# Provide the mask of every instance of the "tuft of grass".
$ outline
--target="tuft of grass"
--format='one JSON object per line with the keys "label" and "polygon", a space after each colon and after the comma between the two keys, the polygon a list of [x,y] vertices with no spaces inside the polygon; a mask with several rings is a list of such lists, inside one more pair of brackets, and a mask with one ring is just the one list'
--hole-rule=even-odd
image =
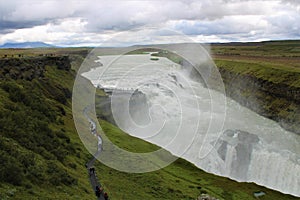
{"label": "tuft of grass", "polygon": [[150,60],[157,61],[159,60],[159,58],[153,57],[151,57]]}

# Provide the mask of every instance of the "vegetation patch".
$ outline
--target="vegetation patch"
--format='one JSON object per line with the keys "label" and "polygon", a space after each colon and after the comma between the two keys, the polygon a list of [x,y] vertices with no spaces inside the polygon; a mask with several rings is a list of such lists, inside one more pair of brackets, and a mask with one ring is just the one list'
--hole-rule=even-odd
{"label": "vegetation patch", "polygon": [[158,61],[159,59],[160,58],[152,57],[149,59],[153,61]]}
{"label": "vegetation patch", "polygon": [[[84,164],[88,158],[75,131],[71,116],[70,103],[71,91],[74,75],[70,68],[70,62],[67,57],[45,58],[32,58],[8,59],[0,60],[0,92],[1,96],[0,111],[0,158],[1,162],[0,171],[0,199],[26,199],[26,197],[31,199],[46,198],[73,199],[74,190],[82,190],[82,199],[87,199],[94,191],[85,192],[89,186],[88,180],[85,173]],[[81,154],[86,154],[86,156],[81,157]]]}

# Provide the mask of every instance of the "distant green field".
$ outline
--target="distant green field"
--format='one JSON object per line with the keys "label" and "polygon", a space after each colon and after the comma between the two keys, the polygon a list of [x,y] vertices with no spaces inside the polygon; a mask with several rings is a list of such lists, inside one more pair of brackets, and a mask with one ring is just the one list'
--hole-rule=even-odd
{"label": "distant green field", "polygon": [[217,44],[212,44],[212,49],[215,54],[221,54],[247,56],[260,56],[281,57],[299,57],[300,49],[300,40],[292,40],[288,41],[271,41],[267,42],[247,43],[239,43]]}
{"label": "distant green field", "polygon": [[212,55],[214,59],[219,60],[234,61],[238,61],[251,64],[254,63],[268,66],[272,65],[273,68],[288,70],[300,71],[300,40],[294,41],[276,41],[272,42],[252,43],[226,44],[214,44],[211,46],[212,50]]}
{"label": "distant green field", "polygon": [[24,57],[46,56],[63,55],[78,54],[80,55],[87,54],[91,48],[84,48],[81,47],[77,48],[31,48],[25,49],[27,48],[13,49],[0,49],[0,58],[6,58],[4,57],[10,58],[15,57],[13,58]]}

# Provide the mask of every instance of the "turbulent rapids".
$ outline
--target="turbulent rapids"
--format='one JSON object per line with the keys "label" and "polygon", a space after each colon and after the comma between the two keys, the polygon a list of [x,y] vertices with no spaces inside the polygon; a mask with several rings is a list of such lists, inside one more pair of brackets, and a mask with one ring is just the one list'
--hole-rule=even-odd
{"label": "turbulent rapids", "polygon": [[[175,155],[185,158],[203,170],[240,181],[254,182],[267,187],[298,196],[300,196],[300,137],[281,128],[278,124],[251,111],[228,98],[224,101],[223,94],[208,89],[195,79],[191,77],[191,71],[165,58],[160,58],[154,61],[148,53],[140,55],[124,55],[115,62],[116,56],[99,56],[99,61],[102,65],[83,74],[97,87],[101,87],[112,96],[112,111],[117,125],[126,132],[132,135],[143,139],[167,149]],[[222,109],[222,105],[227,105],[225,114]]]}

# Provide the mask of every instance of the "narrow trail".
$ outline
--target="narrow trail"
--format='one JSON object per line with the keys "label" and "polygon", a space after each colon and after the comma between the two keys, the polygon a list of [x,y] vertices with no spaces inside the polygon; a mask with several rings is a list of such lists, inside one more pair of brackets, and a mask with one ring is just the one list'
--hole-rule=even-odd
{"label": "narrow trail", "polygon": [[[97,152],[94,154],[92,159],[86,163],[86,165],[87,171],[89,175],[89,179],[93,190],[96,192],[96,186],[101,187],[103,188],[96,174],[96,173],[95,169],[93,167],[94,163],[99,155],[100,155],[103,149],[102,146],[102,140],[101,136],[97,133],[96,127],[96,123],[88,116],[87,111],[88,111],[90,106],[87,106],[83,111],[84,114],[90,124],[90,128],[91,134],[97,137],[98,141]],[[105,200],[104,195],[104,189],[97,198],[99,200]],[[91,170],[91,169],[93,169],[95,170]]]}

